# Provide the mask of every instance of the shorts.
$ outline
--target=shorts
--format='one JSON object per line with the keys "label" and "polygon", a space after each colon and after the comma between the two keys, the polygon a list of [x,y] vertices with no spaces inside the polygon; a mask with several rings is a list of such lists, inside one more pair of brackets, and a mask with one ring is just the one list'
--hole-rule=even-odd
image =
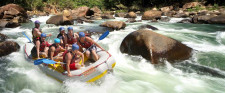
{"label": "shorts", "polygon": [[[76,64],[77,63],[73,63],[69,65],[71,71],[72,70],[77,70],[76,66],[75,68]],[[68,70],[66,68],[66,64],[64,67],[64,70]]]}
{"label": "shorts", "polygon": [[92,45],[87,51],[89,51],[91,53],[92,50],[96,50],[97,53],[97,46],[96,45]]}

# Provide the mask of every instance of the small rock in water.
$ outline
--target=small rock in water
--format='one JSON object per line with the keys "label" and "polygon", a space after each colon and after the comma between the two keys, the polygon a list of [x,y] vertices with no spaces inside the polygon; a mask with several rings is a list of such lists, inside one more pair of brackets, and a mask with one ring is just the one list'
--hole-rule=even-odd
{"label": "small rock in water", "polygon": [[158,30],[159,29],[155,27],[150,25],[143,25],[137,28],[142,29],[146,29],[146,28],[154,30]]}

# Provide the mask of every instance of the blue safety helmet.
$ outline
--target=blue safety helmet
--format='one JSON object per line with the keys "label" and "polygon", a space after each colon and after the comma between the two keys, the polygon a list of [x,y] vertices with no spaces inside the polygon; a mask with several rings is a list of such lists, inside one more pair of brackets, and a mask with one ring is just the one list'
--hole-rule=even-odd
{"label": "blue safety helmet", "polygon": [[82,38],[80,37],[85,37],[85,33],[83,32],[79,32],[79,37]]}
{"label": "blue safety helmet", "polygon": [[59,30],[60,32],[65,30],[65,28],[64,27],[60,27]]}
{"label": "blue safety helmet", "polygon": [[80,47],[76,44],[73,44],[72,47],[73,52],[74,50],[78,50],[79,48]]}
{"label": "blue safety helmet", "polygon": [[40,24],[40,21],[37,20],[33,23],[37,24]]}
{"label": "blue safety helmet", "polygon": [[67,29],[69,30],[67,31],[72,30],[73,30],[73,27],[68,27]]}
{"label": "blue safety helmet", "polygon": [[59,38],[55,38],[54,41],[56,43],[60,43],[60,39]]}
{"label": "blue safety helmet", "polygon": [[41,37],[46,37],[46,34],[45,33],[41,33]]}

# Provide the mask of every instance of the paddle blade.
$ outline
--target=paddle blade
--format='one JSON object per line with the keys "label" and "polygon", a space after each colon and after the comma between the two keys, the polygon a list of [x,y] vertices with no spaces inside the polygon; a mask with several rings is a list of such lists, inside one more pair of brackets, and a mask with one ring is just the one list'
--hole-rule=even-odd
{"label": "paddle blade", "polygon": [[52,60],[48,59],[39,59],[34,61],[34,65],[38,65],[43,63],[48,64],[55,64],[56,62]]}
{"label": "paddle blade", "polygon": [[44,59],[39,59],[34,61],[34,65],[37,65],[42,64]]}
{"label": "paddle blade", "polygon": [[44,62],[42,63],[49,64],[55,64],[56,62],[54,60],[46,59],[42,61]]}
{"label": "paddle blade", "polygon": [[25,37],[30,41],[28,42],[32,42],[30,38],[23,32],[22,32]]}
{"label": "paddle blade", "polygon": [[109,32],[110,31],[107,31],[103,33],[99,38],[99,40],[101,40],[108,36]]}

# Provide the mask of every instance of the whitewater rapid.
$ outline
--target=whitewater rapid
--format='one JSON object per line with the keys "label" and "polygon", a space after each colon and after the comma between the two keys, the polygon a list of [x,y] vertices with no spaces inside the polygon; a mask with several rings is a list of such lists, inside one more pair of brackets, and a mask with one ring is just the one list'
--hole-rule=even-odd
{"label": "whitewater rapid", "polygon": [[[11,29],[4,29],[0,32],[7,35],[14,41],[18,42],[21,47],[20,51],[11,54],[0,59],[0,71],[0,92],[17,93],[33,93],[48,92],[53,93],[57,92],[76,93],[225,93],[225,79],[200,70],[202,66],[222,74],[223,75],[225,68],[225,45],[225,27],[222,25],[196,24],[181,24],[175,23],[183,19],[172,18],[171,22],[166,22],[150,23],[147,21],[132,23],[125,23],[127,24],[126,28],[118,31],[110,32],[109,36],[98,43],[111,53],[116,60],[117,63],[114,70],[114,73],[107,75],[104,81],[92,84],[76,81],[71,81],[69,80],[61,83],[48,76],[31,63],[25,59],[24,55],[23,46],[28,40],[22,35],[22,31],[32,38],[31,29],[34,26],[32,22],[23,24],[19,27]],[[145,24],[149,24],[160,29],[154,32],[162,34],[175,39],[194,49],[193,57],[189,59],[175,64],[171,64],[165,61],[165,65],[153,65],[148,61],[139,56],[131,56],[120,52],[119,48],[122,41],[129,33],[138,30],[138,27]],[[50,16],[44,16],[42,17],[32,18],[31,21],[39,20],[41,23],[41,27],[44,33],[53,34],[51,38],[46,38],[51,42],[57,35],[59,26],[47,25],[45,23]],[[77,24],[73,25],[74,31],[83,31],[86,29],[93,29],[97,30],[100,29],[99,24],[107,20],[99,20],[92,23]],[[116,17],[116,19],[109,19],[111,20],[126,21],[126,19]],[[97,41],[99,35],[95,35],[91,37]],[[142,19],[139,15],[137,19],[138,20]]]}

